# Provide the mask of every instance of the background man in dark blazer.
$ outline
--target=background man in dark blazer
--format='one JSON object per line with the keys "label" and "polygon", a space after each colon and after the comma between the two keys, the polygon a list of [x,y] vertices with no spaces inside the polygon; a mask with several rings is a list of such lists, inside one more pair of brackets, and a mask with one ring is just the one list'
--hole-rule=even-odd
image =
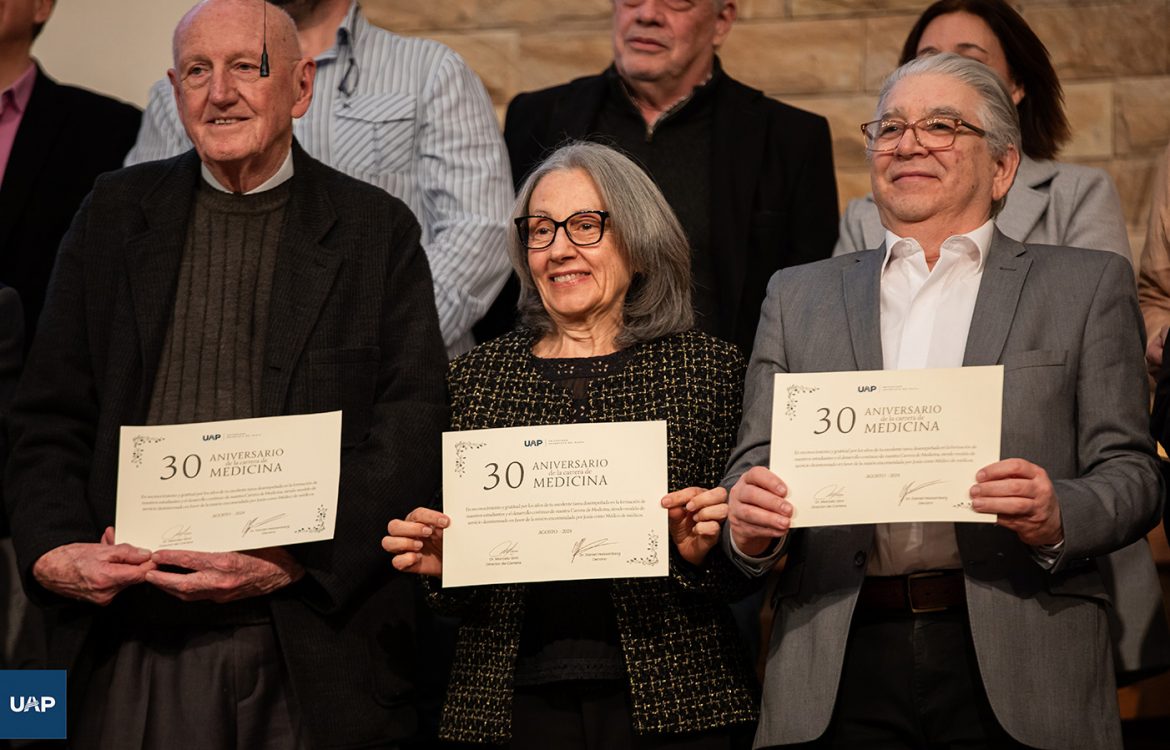
{"label": "background man in dark blazer", "polygon": [[[736,0],[614,0],[613,25],[614,64],[605,72],[545,90],[516,96],[508,108],[505,131],[514,180],[518,186],[536,163],[565,140],[587,138],[620,147],[648,170],[680,219],[692,245],[698,327],[750,351],[768,277],[779,268],[828,257],[837,238],[837,198],[828,124],[824,118],[790,107],[732,79],[723,71],[715,52],[729,35],[737,13]],[[517,288],[507,287],[478,334],[495,336],[511,327]]]}
{"label": "background man in dark blazer", "polygon": [[[52,12],[55,0],[6,0],[0,8],[0,284],[8,284],[0,317],[4,355],[4,377],[15,383],[25,350],[31,343],[60,241],[97,174],[117,168],[134,140],[141,116],[137,108],[82,89],[60,85],[47,76],[31,56],[32,45]],[[0,605],[3,609],[1,667],[35,665],[43,656],[42,625],[37,608],[30,606],[20,587],[5,513],[0,512]],[[13,351],[6,344],[15,341],[19,347]]]}
{"label": "background man in dark blazer", "polygon": [[31,46],[52,11],[55,0],[6,0],[0,19],[0,282],[17,289],[23,303],[26,328],[25,345],[29,347],[43,303],[45,291],[59,244],[81,202],[100,173],[119,168],[127,151],[134,143],[141,115],[135,107],[82,89],[60,85],[47,76],[31,58]]}
{"label": "background man in dark blazer", "polygon": [[[37,657],[43,658],[43,637],[39,631],[41,625],[39,619],[28,617],[29,604],[21,589],[12,543],[8,536],[8,525],[6,513],[0,513],[0,567],[0,668],[8,669],[37,664]],[[22,370],[24,329],[20,297],[12,287],[0,286],[0,467],[6,462],[8,454],[6,422],[13,395]],[[3,506],[3,497],[0,493],[0,510]]]}
{"label": "background man in dark blazer", "polygon": [[[1121,748],[1121,730],[1106,616],[1110,603],[1097,559],[1140,538],[1157,522],[1162,487],[1146,426],[1148,405],[1141,322],[1128,263],[1114,253],[1021,244],[995,230],[992,217],[1012,183],[1018,162],[1019,129],[1016,110],[1001,80],[981,63],[949,54],[918,58],[895,71],[884,85],[867,141],[874,196],[888,233],[882,247],[780,272],[771,280],[745,388],[744,420],[725,484],[731,487],[724,542],[746,573],[759,576],[785,554],[756,746],[866,747]],[[808,499],[788,498],[783,468],[769,461],[774,373],[1003,365],[1002,459],[971,476],[972,509],[997,516],[995,524],[867,524],[788,530],[794,506]]]}
{"label": "background man in dark blazer", "polygon": [[[170,76],[194,152],[102,176],[64,240],[41,325],[14,403],[8,483],[13,532],[26,590],[49,607],[51,664],[70,670],[71,747],[346,748],[393,746],[415,730],[412,694],[413,587],[391,573],[379,545],[386,521],[436,490],[439,432],[445,423],[445,356],[418,224],[399,200],[310,159],[292,140],[291,122],[310,106],[315,63],[300,56],[292,19],[273,8],[248,0],[207,0],[186,15],[175,32],[176,61]],[[338,515],[333,541],[241,553],[153,552],[114,542],[117,453],[119,426],[330,411],[343,411]],[[271,72],[261,76],[261,42],[265,37]]]}

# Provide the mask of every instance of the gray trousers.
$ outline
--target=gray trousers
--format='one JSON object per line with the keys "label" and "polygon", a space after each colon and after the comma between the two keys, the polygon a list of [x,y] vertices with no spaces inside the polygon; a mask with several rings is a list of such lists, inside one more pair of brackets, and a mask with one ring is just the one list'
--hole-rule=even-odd
{"label": "gray trousers", "polygon": [[272,623],[263,623],[210,628],[160,628],[157,632],[137,633],[116,643],[95,643],[94,668],[89,683],[73,693],[82,704],[68,744],[77,750],[132,748],[223,750],[308,750],[309,744],[300,723]]}

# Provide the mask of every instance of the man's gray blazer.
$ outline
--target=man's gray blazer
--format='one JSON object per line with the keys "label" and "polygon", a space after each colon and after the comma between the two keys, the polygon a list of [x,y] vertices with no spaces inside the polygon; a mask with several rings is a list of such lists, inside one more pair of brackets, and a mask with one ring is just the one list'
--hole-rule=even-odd
{"label": "man's gray blazer", "polygon": [[[1107,619],[1109,603],[1096,558],[1137,540],[1158,521],[1162,487],[1147,429],[1148,407],[1141,320],[1134,293],[1121,280],[1133,271],[1116,255],[1066,248],[1021,245],[997,231],[990,246],[967,341],[964,366],[1002,364],[1005,368],[1001,455],[1031,460],[1049,472],[1060,504],[1066,542],[1051,572],[1041,568],[1015,534],[999,526],[956,524],[956,535],[965,573],[971,630],[982,678],[998,721],[1019,741],[1039,748],[1120,748],[1121,739]],[[783,552],[789,557],[777,591],[778,604],[769,651],[757,747],[814,740],[826,729],[833,709],[850,622],[875,535],[872,524],[793,531]],[[726,483],[732,483],[751,466],[768,465],[773,373],[882,369],[879,285],[883,248],[784,270],[771,279],[746,383],[744,419]],[[761,572],[740,558],[744,570]]]}
{"label": "man's gray blazer", "polygon": [[[1101,169],[1023,156],[1003,211],[996,218],[996,226],[1007,236],[1026,243],[1080,247],[1113,252],[1131,260],[1128,237],[1118,194],[1109,175]],[[1170,634],[1163,609],[1162,590],[1148,542],[1143,539],[1112,554],[1102,563],[1102,572],[1114,605],[1110,612],[1112,647],[1118,678],[1129,682],[1170,667]],[[850,202],[843,216],[834,256],[878,246],[885,240],[885,230],[871,195]],[[1127,287],[1134,285],[1132,274],[1119,280]]]}

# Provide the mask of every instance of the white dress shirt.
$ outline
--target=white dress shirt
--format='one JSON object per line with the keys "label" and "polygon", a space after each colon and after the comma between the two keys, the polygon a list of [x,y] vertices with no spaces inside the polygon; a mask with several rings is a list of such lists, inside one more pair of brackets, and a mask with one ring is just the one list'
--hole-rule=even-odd
{"label": "white dress shirt", "polygon": [[[245,191],[244,195],[251,195],[261,193],[277,187],[290,179],[294,176],[294,167],[291,148],[276,173],[259,185],[251,190]],[[201,163],[201,174],[204,180],[216,190],[227,193],[232,193],[232,190],[217,179],[205,163]]]}
{"label": "white dress shirt", "polygon": [[[884,370],[962,367],[970,324],[995,223],[989,221],[970,233],[951,236],[942,243],[939,257],[933,269],[928,269],[923,249],[916,240],[886,232],[886,254],[880,284],[880,321]],[[876,524],[874,548],[867,566],[867,575],[899,575],[924,570],[961,567],[953,523],[931,523]]]}

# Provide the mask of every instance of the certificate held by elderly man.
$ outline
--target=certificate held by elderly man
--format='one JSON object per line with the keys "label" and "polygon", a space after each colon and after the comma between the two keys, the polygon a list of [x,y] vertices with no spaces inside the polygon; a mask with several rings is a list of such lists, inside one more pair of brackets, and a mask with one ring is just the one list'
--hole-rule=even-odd
{"label": "certificate held by elderly man", "polygon": [[341,411],[325,413],[158,426],[122,426],[120,437],[115,540],[154,550],[168,548],[208,552],[236,551],[333,539],[340,474]]}
{"label": "certificate held by elderly man", "polygon": [[575,424],[459,431],[443,434],[443,511],[452,521],[443,534],[443,586],[457,586],[596,578],[665,576],[669,570],[667,512],[659,503],[667,491],[667,429],[665,421]]}
{"label": "certificate held by elderly man", "polygon": [[788,498],[794,508],[792,527],[901,522],[995,522],[995,515],[974,512],[969,495],[977,470],[1000,460],[1003,366],[942,369],[785,374],[775,375],[770,469],[788,485]]}

